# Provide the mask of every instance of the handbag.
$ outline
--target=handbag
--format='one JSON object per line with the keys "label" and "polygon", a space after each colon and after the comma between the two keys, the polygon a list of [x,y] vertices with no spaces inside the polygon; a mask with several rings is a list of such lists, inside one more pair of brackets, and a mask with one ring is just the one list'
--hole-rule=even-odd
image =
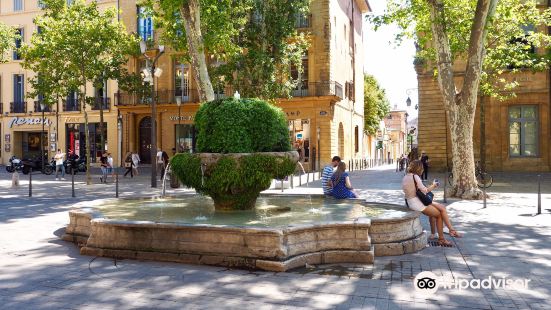
{"label": "handbag", "polygon": [[412,175],[416,190],[416,194],[417,196],[425,206],[431,205],[434,197],[434,195],[432,192],[424,193],[418,188],[414,175]]}
{"label": "handbag", "polygon": [[125,162],[125,167],[128,168],[132,167],[132,162]]}

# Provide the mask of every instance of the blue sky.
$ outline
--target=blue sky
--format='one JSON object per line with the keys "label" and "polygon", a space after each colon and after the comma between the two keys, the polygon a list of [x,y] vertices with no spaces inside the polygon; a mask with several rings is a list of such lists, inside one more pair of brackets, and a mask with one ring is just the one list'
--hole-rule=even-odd
{"label": "blue sky", "polygon": [[[364,21],[364,24],[365,72],[371,74],[376,77],[380,84],[385,89],[392,108],[397,104],[399,109],[406,109],[407,89],[417,88],[417,80],[413,65],[413,61],[415,50],[413,40],[405,41],[399,46],[393,43],[394,36],[397,32],[397,28],[393,26],[382,27],[376,33],[369,22]],[[380,14],[385,10],[386,4],[386,0],[370,0],[369,2],[374,14]],[[417,89],[411,92],[412,105],[408,110],[409,116],[416,116],[417,112],[413,108],[417,102]]]}

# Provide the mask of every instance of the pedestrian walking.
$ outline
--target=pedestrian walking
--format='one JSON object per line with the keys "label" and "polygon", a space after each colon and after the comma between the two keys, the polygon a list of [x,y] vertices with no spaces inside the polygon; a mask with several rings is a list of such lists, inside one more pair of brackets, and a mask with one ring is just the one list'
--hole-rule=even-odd
{"label": "pedestrian walking", "polygon": [[428,180],[428,175],[429,161],[429,157],[423,149],[420,159],[422,163],[424,171],[422,175],[422,179],[424,180]]}
{"label": "pedestrian walking", "polygon": [[65,177],[65,168],[64,163],[65,153],[62,153],[61,149],[58,149],[54,157],[56,168],[55,180],[59,180],[58,176],[59,174],[60,169],[61,171],[61,180],[66,180]]}
{"label": "pedestrian walking", "polygon": [[138,166],[140,162],[141,161],[139,156],[137,152],[135,150],[132,154],[133,172],[136,177],[139,173],[138,172]]}
{"label": "pedestrian walking", "polygon": [[111,153],[109,153],[107,154],[108,162],[108,173],[111,174],[113,181],[115,178],[114,163],[114,159],[112,157]]}
{"label": "pedestrian walking", "polygon": [[100,158],[100,164],[102,175],[102,177],[100,177],[100,182],[103,183],[107,183],[107,177],[109,164],[108,161],[107,153],[105,152],[104,151],[102,155]]}
{"label": "pedestrian walking", "polygon": [[164,151],[162,151],[161,158],[162,156],[163,164],[161,172],[161,180],[163,179],[169,162],[169,158],[168,154]]}
{"label": "pedestrian walking", "polygon": [[338,156],[334,156],[331,163],[325,167],[324,168],[322,174],[321,183],[324,194],[325,195],[330,196],[332,191],[332,189],[331,178],[334,172],[335,166],[336,168],[341,161],[341,158]]}
{"label": "pedestrian walking", "polygon": [[126,177],[129,172],[132,179],[133,178],[133,174],[134,166],[131,152],[127,152],[127,153],[125,156],[124,165],[126,169],[126,171],[123,176],[124,177]]}
{"label": "pedestrian walking", "polygon": [[162,180],[162,175],[164,168],[163,153],[161,149],[159,148],[156,155],[156,159],[157,171],[159,173],[161,173],[161,178]]}

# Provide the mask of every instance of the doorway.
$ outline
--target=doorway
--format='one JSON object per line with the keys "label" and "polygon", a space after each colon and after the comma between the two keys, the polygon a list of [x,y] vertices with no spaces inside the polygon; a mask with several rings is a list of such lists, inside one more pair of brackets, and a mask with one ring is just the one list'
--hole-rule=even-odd
{"label": "doorway", "polygon": [[151,141],[151,117],[147,116],[142,119],[139,124],[139,153],[140,159],[142,163],[151,164],[151,146],[152,148]]}

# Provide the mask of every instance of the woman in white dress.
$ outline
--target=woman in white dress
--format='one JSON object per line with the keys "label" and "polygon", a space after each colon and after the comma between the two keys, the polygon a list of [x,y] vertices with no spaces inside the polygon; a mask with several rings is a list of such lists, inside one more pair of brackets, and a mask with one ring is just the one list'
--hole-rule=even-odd
{"label": "woman in white dress", "polygon": [[138,165],[140,162],[140,158],[137,152],[133,152],[131,157],[132,159],[133,165],[132,169],[134,170],[133,173],[134,175],[138,175]]}
{"label": "woman in white dress", "polygon": [[[433,218],[436,222],[436,226],[438,233],[438,244],[442,246],[452,246],[451,242],[444,238],[443,229],[444,223],[449,229],[451,237],[463,237],[453,227],[446,210],[443,205],[433,201],[431,205],[425,206],[421,200],[416,196],[417,189],[421,190],[425,194],[433,190],[438,187],[438,183],[434,182],[428,188],[423,185],[420,176],[423,172],[423,166],[422,162],[418,160],[414,160],[409,164],[407,172],[402,181],[402,186],[407,204],[410,209],[421,212],[429,217],[429,221],[431,222],[431,229],[433,224]],[[431,237],[435,237],[432,234]]]}

